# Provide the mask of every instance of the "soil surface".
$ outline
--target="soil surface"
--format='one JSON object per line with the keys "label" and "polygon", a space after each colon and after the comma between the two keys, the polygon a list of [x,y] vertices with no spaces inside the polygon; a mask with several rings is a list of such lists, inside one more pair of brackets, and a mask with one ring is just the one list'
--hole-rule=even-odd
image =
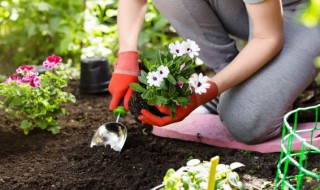
{"label": "soil surface", "polygon": [[[31,131],[29,135],[25,135],[18,127],[19,123],[13,119],[7,118],[3,110],[0,111],[0,190],[20,189],[18,190],[47,189],[63,189],[67,190],[84,189],[129,190],[147,190],[160,184],[166,172],[170,168],[178,169],[186,163],[188,159],[195,158],[206,160],[218,155],[220,156],[220,163],[229,164],[233,162],[241,162],[246,166],[237,169],[242,181],[247,184],[248,189],[273,189],[270,185],[275,177],[279,153],[267,154],[222,148],[197,143],[158,137],[151,134],[151,127],[138,124],[133,117],[129,115],[119,121],[128,127],[128,137],[124,148],[120,154],[107,147],[89,147],[91,139],[96,129],[101,125],[107,122],[115,121],[115,117],[108,109],[110,95],[84,95],[78,93],[78,81],[71,81],[68,90],[77,96],[76,104],[69,103],[62,105],[66,108],[67,114],[58,120],[62,128],[60,134],[56,135],[38,129]],[[319,168],[319,155],[310,155],[308,159],[308,169]],[[290,167],[291,172],[297,171],[296,167]]]}

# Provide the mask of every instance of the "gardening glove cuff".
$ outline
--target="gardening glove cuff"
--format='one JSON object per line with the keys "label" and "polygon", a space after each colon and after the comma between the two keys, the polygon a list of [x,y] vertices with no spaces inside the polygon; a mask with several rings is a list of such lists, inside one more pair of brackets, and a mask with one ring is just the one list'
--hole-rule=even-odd
{"label": "gardening glove cuff", "polygon": [[118,54],[118,59],[117,59],[109,86],[109,91],[112,96],[112,99],[110,103],[109,108],[110,110],[114,110],[120,103],[121,100],[124,99],[124,106],[127,111],[128,111],[128,102],[132,93],[130,89],[130,84],[133,83],[137,83],[138,81],[139,72],[138,57],[138,53],[134,51],[125,51],[127,52],[122,52]]}
{"label": "gardening glove cuff", "polygon": [[135,51],[125,51],[127,52],[122,52],[118,54],[118,56],[114,69],[114,73],[124,74],[136,76],[139,76],[140,72],[138,62],[138,53]]}

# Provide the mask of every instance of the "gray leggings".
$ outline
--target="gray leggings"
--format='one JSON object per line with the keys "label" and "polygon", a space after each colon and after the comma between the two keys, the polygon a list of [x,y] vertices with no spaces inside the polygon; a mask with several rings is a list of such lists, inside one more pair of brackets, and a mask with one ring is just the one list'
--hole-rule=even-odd
{"label": "gray leggings", "polygon": [[[320,55],[320,26],[313,28],[308,28],[296,22],[296,13],[300,8],[301,1],[297,0],[283,0],[284,12],[284,35],[285,39],[284,46],[280,54],[258,72],[242,83],[233,88],[226,91],[220,95],[220,102],[218,106],[218,112],[225,126],[236,140],[249,144],[256,144],[277,136],[281,130],[283,116],[291,109],[294,101],[305,89],[313,80],[318,71],[314,65],[314,60],[316,56]],[[153,0],[155,5],[163,15],[167,17],[170,22],[184,39],[191,39],[197,42],[201,48],[200,57],[208,66],[218,72],[226,66],[238,53],[235,41],[231,38],[229,34],[244,39],[248,39],[252,29],[243,0]]]}

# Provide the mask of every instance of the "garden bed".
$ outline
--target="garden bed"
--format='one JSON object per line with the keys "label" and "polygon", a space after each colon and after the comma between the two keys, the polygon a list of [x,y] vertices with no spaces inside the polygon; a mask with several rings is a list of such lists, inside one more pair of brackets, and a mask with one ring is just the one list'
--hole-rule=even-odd
{"label": "garden bed", "polygon": [[[70,103],[64,104],[68,114],[58,120],[62,128],[60,134],[56,135],[37,129],[32,131],[26,136],[18,127],[19,123],[5,117],[4,113],[0,111],[0,189],[17,189],[21,190],[28,189],[80,189],[147,190],[161,183],[163,177],[169,168],[177,169],[182,166],[191,158],[197,158],[201,160],[207,160],[219,154],[221,163],[228,164],[235,162],[242,162],[246,166],[236,170],[247,185],[249,189],[267,187],[264,189],[273,189],[265,184],[272,182],[275,177],[277,161],[279,157],[279,153],[266,154],[222,148],[191,142],[157,137],[151,134],[151,127],[140,125],[129,115],[119,121],[128,127],[128,137],[124,148],[120,154],[107,147],[89,147],[94,131],[102,124],[106,122],[115,121],[115,117],[108,109],[109,102],[111,97],[107,95],[83,95],[78,93],[78,81],[71,81],[69,91],[76,95],[78,101],[74,104]],[[311,169],[319,167],[318,157],[312,155],[309,159],[309,165]]]}

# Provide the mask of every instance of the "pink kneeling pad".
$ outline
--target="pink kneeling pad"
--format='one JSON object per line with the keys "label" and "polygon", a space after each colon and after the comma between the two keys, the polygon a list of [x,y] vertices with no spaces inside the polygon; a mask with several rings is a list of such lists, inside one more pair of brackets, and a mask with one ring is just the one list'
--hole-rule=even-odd
{"label": "pink kneeling pad", "polygon": [[[221,122],[219,116],[210,114],[191,114],[183,120],[179,122],[174,123],[161,127],[154,126],[152,133],[157,136],[168,138],[173,138],[187,141],[191,141],[198,142],[215,146],[222,147],[252,151],[263,153],[281,152],[281,141],[282,137],[281,134],[277,137],[273,139],[263,143],[254,145],[249,145],[236,141],[231,135]],[[320,130],[313,131],[314,132],[312,145],[316,147],[320,147]],[[314,123],[303,123],[298,125],[297,130],[307,129],[311,129],[314,127]],[[292,145],[292,150],[300,150],[301,146],[301,142],[294,138]],[[307,133],[299,134],[300,137],[305,138],[306,142],[310,142],[311,141],[309,132],[305,132]]]}

